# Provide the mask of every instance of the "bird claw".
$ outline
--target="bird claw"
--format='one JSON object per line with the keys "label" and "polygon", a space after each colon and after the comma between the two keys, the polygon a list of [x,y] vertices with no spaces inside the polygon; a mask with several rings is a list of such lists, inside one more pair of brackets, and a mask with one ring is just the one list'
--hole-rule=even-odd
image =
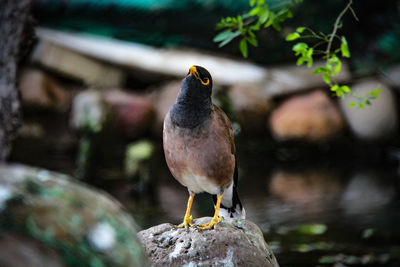
{"label": "bird claw", "polygon": [[196,228],[200,230],[207,230],[212,228],[216,228],[215,227],[222,219],[222,217],[216,217],[218,218],[213,218],[209,223],[197,225]]}
{"label": "bird claw", "polygon": [[184,219],[184,220],[180,225],[174,226],[175,229],[184,228],[189,229],[187,228],[192,227],[195,225],[191,223],[193,219],[192,215],[188,216],[190,217]]}

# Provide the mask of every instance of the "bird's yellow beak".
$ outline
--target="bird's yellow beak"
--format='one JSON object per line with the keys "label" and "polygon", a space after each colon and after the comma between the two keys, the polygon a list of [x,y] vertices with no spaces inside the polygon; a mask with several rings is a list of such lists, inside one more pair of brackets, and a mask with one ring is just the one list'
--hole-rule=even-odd
{"label": "bird's yellow beak", "polygon": [[206,82],[205,82],[201,79],[197,70],[195,66],[191,66],[189,72],[189,74],[193,74],[191,75],[195,76],[196,79],[200,80],[201,83],[206,86],[209,84],[209,80],[208,78]]}

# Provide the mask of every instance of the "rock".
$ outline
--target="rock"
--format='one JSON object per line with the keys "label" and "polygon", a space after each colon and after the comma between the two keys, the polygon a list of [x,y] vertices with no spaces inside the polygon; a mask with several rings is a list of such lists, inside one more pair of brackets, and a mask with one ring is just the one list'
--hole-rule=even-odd
{"label": "rock", "polygon": [[70,266],[147,266],[147,262],[143,253],[143,249],[136,235],[136,226],[132,218],[124,211],[119,203],[105,193],[88,187],[81,183],[75,182],[68,176],[41,169],[32,168],[21,165],[0,165],[0,228],[4,231],[17,231],[22,235],[39,241],[47,247],[58,252],[64,264]]}
{"label": "rock", "polygon": [[72,106],[70,123],[72,127],[78,130],[91,132],[92,133],[96,133],[100,132],[103,128],[107,118],[107,108],[102,95],[99,91],[91,90],[87,90],[81,92],[76,95],[73,101]]}
{"label": "rock", "polygon": [[159,88],[155,88],[153,93],[151,97],[152,97],[153,105],[156,113],[154,123],[152,129],[155,134],[160,135],[162,133],[164,117],[175,102],[180,89],[181,81],[173,81],[163,85]]}
{"label": "rock", "polygon": [[351,86],[353,93],[357,95],[364,96],[376,88],[378,88],[382,91],[378,99],[371,100],[371,105],[367,106],[363,109],[357,109],[356,107],[350,108],[349,105],[350,101],[357,101],[357,99],[353,97],[345,97],[344,99],[340,99],[340,106],[347,122],[354,135],[363,140],[377,140],[390,138],[398,132],[398,120],[397,105],[395,97],[392,91],[383,83],[377,80],[368,79],[357,83]]}
{"label": "rock", "polygon": [[[267,95],[271,97],[274,96],[279,96],[283,95],[292,94],[292,93],[322,86],[327,86],[323,80],[321,75],[312,74],[312,70],[318,67],[323,67],[325,64],[325,62],[320,61],[313,64],[313,69],[311,69],[304,65],[299,67],[293,64],[276,67],[268,69],[268,77],[265,82],[264,90]],[[340,82],[349,81],[351,78],[350,72],[348,66],[345,62],[342,62],[342,66],[341,71],[338,76],[335,76],[335,81]]]}
{"label": "rock", "polygon": [[42,71],[29,69],[23,72],[20,78],[19,88],[23,105],[28,106],[32,106],[41,108],[46,109],[63,110],[69,106],[70,96],[69,92],[44,73]]}
{"label": "rock", "polygon": [[252,85],[248,84],[237,84],[230,88],[228,93],[232,106],[233,111],[238,122],[241,126],[244,131],[252,131],[257,130],[264,127],[264,123],[267,118],[267,114],[268,114],[272,107],[272,101],[268,97],[264,95],[259,86]]}
{"label": "rock", "polygon": [[383,73],[382,77],[388,85],[394,88],[400,89],[400,65],[395,65],[386,69]]}
{"label": "rock", "polygon": [[[279,266],[276,259],[271,250],[264,240],[262,232],[254,223],[247,221],[228,218],[223,220],[216,229],[203,231],[199,231],[193,228],[187,229],[174,229],[172,225],[167,223],[156,226],[140,232],[137,234],[144,246],[152,266]],[[208,222],[211,218],[206,217],[195,220],[196,224],[204,223]]]}
{"label": "rock", "polygon": [[[57,44],[47,40],[41,40],[34,50],[32,56],[32,61],[40,64],[69,78],[71,78],[83,82],[87,85],[92,85],[104,87],[122,87],[126,79],[126,75],[123,70],[120,69],[109,64],[103,63],[102,61],[94,59],[71,49],[65,48],[65,46]],[[65,40],[60,40],[59,36],[53,36],[62,43]],[[111,49],[115,51],[115,48]]]}
{"label": "rock", "polygon": [[60,254],[54,249],[47,247],[39,241],[33,238],[12,232],[2,233],[0,230],[0,247],[2,248],[0,251],[0,266],[13,267],[29,266],[34,267],[42,267],[47,266],[58,267],[67,266],[62,261]]}
{"label": "rock", "polygon": [[105,100],[109,107],[116,124],[116,131],[125,137],[137,137],[147,130],[152,122],[153,116],[154,114],[152,104],[150,98],[146,96],[117,90],[106,91],[104,95]]}
{"label": "rock", "polygon": [[[94,59],[96,59],[129,69],[152,73],[153,75],[172,76],[182,78],[186,75],[190,67],[194,64],[206,67],[212,75],[214,84],[232,85],[238,82],[254,82],[261,81],[266,78],[266,70],[261,67],[242,60],[235,60],[225,57],[217,56],[208,54],[203,51],[196,51],[192,49],[173,48],[163,49],[120,40],[91,35],[59,31],[41,28],[39,28],[36,33],[41,41],[36,53],[36,58],[45,64],[80,77],[85,74],[89,77],[97,78],[102,81],[110,83],[119,76],[109,67],[110,72],[106,72],[105,64],[91,63]],[[78,54],[82,59],[77,60]],[[57,49],[57,53],[53,52]]]}
{"label": "rock", "polygon": [[291,97],[273,111],[269,121],[270,127],[275,138],[279,140],[298,139],[303,139],[309,141],[324,141],[339,133],[343,129],[344,125],[341,115],[338,109],[325,93],[319,90],[303,95]]}

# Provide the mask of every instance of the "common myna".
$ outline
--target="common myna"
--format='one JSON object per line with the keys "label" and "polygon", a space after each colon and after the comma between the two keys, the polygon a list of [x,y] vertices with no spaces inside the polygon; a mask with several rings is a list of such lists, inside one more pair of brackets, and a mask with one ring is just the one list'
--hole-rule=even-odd
{"label": "common myna", "polygon": [[213,227],[221,220],[219,213],[222,217],[245,218],[245,211],[239,199],[236,189],[238,174],[235,153],[234,137],[230,121],[224,112],[212,103],[211,97],[212,87],[212,77],[205,68],[198,66],[191,66],[187,76],[182,81],[180,90],[175,103],[164,118],[163,141],[164,152],[167,164],[173,176],[183,185],[187,187],[190,195],[183,223],[177,227],[186,227],[193,226],[190,212],[193,200],[196,193],[206,192],[212,195],[215,206],[215,214],[209,223],[197,226],[198,229],[209,229]]}

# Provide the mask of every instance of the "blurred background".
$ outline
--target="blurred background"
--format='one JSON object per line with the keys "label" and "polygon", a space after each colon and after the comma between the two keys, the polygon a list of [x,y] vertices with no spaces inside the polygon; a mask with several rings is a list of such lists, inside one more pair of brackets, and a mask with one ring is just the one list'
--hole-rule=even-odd
{"label": "blurred background", "polygon": [[[256,223],[262,230],[266,240],[273,250],[281,266],[361,266],[399,266],[400,262],[400,139],[398,134],[400,81],[400,2],[396,0],[377,1],[369,0],[355,0],[353,6],[359,22],[349,13],[345,15],[339,33],[346,36],[352,57],[343,62],[342,72],[337,80],[363,94],[379,87],[382,91],[381,96],[364,109],[348,108],[351,97],[340,99],[332,96],[322,79],[305,66],[298,67],[291,48],[293,44],[285,41],[285,35],[302,25],[326,33],[331,32],[335,20],[347,2],[334,0],[320,1],[305,1],[293,7],[293,18],[283,23],[281,32],[270,29],[257,32],[258,48],[249,47],[249,59],[242,59],[236,40],[220,49],[213,41],[216,25],[222,17],[243,14],[250,9],[248,0],[123,0],[32,0],[32,9],[35,37],[19,71],[18,88],[21,99],[22,121],[8,161],[40,167],[67,174],[95,187],[105,190],[120,201],[142,229],[166,222],[177,224],[183,219],[188,194],[186,189],[173,179],[164,160],[161,135],[164,116],[175,100],[181,81],[191,65],[201,65],[209,70],[214,80],[213,102],[224,109],[232,121],[236,140],[239,169],[239,193],[247,212],[247,219]],[[196,196],[193,211],[194,217],[211,216],[213,209],[211,197],[207,194]]]}

